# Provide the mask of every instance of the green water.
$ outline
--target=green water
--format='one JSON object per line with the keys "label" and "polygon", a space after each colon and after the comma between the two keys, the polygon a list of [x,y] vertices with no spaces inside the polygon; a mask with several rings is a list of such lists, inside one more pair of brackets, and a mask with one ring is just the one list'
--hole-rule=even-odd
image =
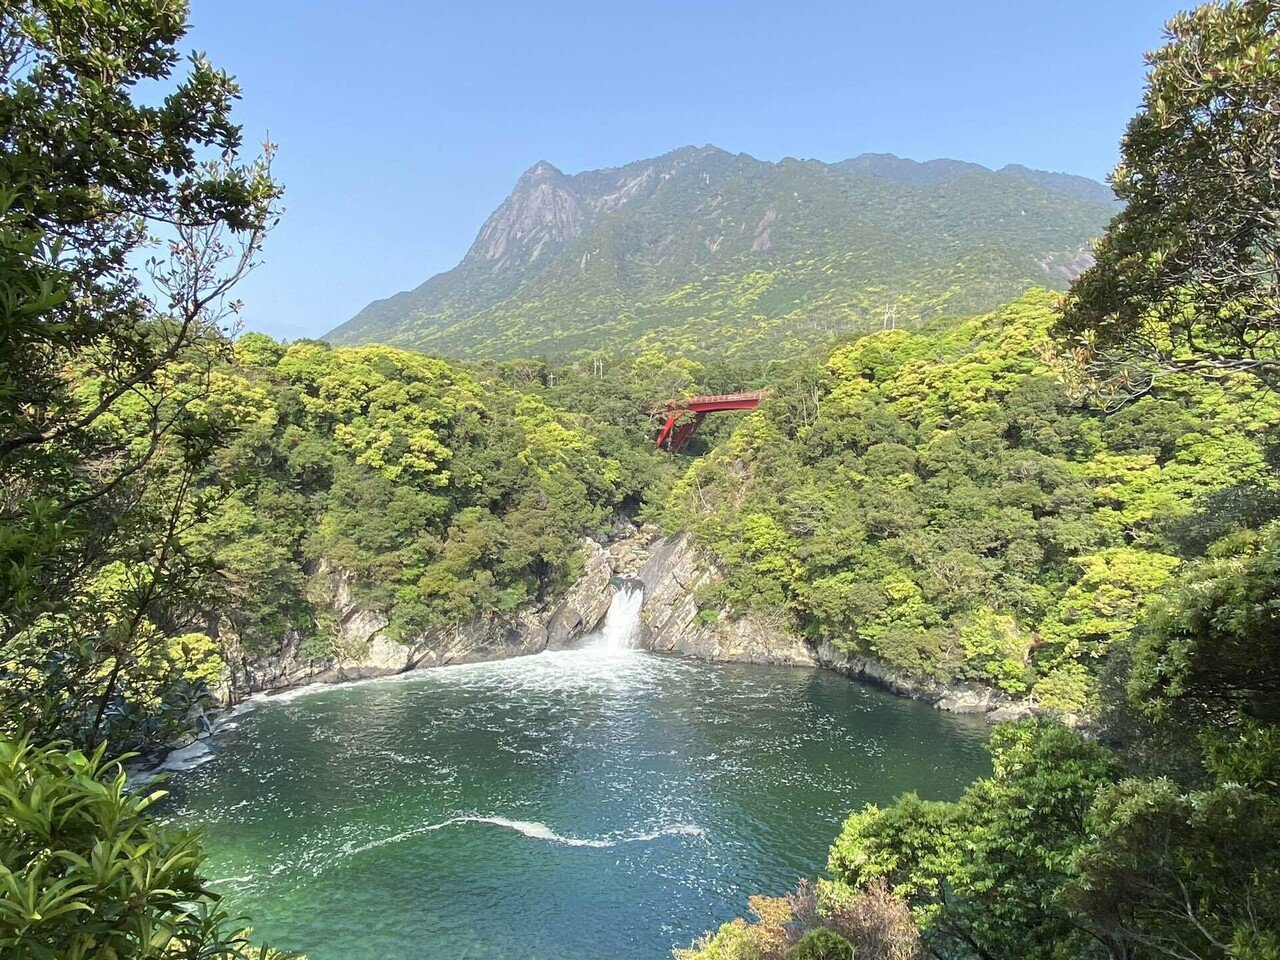
{"label": "green water", "polygon": [[407,677],[304,691],[260,702],[218,737],[216,759],[172,779],[162,813],[181,822],[206,824],[210,874],[233,908],[252,915],[257,933],[318,960],[499,960],[659,960],[700,933],[744,911],[749,893],[784,893],[799,877],[819,872],[842,819],[852,808],[914,789],[928,797],[949,798],[986,769],[985,728],[821,671],[709,664],[636,652],[578,651],[425,672]]}

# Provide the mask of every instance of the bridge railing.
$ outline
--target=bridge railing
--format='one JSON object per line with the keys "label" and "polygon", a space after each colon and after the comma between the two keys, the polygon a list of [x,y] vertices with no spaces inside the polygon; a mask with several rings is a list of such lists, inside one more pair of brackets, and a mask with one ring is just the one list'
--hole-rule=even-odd
{"label": "bridge railing", "polygon": [[727,403],[757,401],[761,400],[768,395],[768,391],[749,391],[728,394],[699,396],[682,399],[671,399],[663,401],[658,405],[659,409],[667,410],[680,409],[687,409],[696,405],[709,405],[719,403]]}

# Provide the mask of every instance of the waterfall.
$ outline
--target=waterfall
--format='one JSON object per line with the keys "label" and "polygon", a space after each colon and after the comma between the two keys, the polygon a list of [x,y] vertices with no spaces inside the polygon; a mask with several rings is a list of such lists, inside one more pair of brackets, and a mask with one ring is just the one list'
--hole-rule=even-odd
{"label": "waterfall", "polygon": [[624,582],[616,590],[602,625],[597,632],[594,641],[589,645],[592,649],[614,651],[628,650],[633,647],[636,628],[639,622],[643,600],[643,587],[637,582]]}

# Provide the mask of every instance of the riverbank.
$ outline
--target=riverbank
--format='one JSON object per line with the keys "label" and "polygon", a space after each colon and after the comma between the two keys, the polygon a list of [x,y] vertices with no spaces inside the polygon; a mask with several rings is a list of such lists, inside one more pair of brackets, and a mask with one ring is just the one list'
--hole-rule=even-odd
{"label": "riverbank", "polygon": [[984,684],[962,681],[943,682],[910,674],[871,655],[843,652],[827,641],[816,646],[794,632],[783,618],[755,612],[736,614],[703,608],[699,600],[722,579],[722,574],[686,532],[663,537],[654,528],[618,523],[608,541],[582,540],[582,572],[567,593],[550,601],[526,605],[505,615],[476,618],[448,631],[430,632],[408,646],[385,637],[386,618],[355,603],[349,580],[339,571],[333,572],[339,633],[335,656],[319,660],[305,658],[297,642],[287,637],[275,653],[254,659],[231,657],[230,677],[219,699],[231,706],[250,696],[319,683],[340,683],[450,665],[508,659],[573,647],[604,622],[619,582],[637,581],[645,590],[634,642],[644,649],[714,662],[817,667],[880,686],[897,695],[920,700],[948,713],[981,715],[994,723],[1031,716],[1037,708]]}
{"label": "riverbank", "polygon": [[644,558],[629,573],[645,585],[645,601],[642,611],[641,645],[655,652],[677,654],[715,662],[767,664],[818,667],[873,684],[901,696],[926,702],[935,708],[949,713],[981,715],[993,724],[1023,718],[1035,714],[1035,707],[983,684],[962,681],[942,682],[912,675],[870,655],[860,655],[838,650],[830,641],[814,645],[788,628],[785,619],[752,612],[735,616],[723,611],[707,611],[699,605],[699,596],[713,588],[723,575],[696,546],[689,534],[683,532],[667,538],[656,537],[646,542]]}
{"label": "riverbank", "polygon": [[559,601],[518,611],[503,620],[488,618],[461,626],[451,639],[433,635],[407,648],[381,636],[382,620],[352,603],[349,586],[340,590],[340,622],[348,637],[362,637],[367,654],[347,661],[274,664],[258,661],[240,675],[257,683],[234,687],[221,708],[194,719],[198,735],[130,769],[131,782],[144,783],[169,773],[188,771],[213,758],[212,738],[257,704],[289,692],[414,673],[443,667],[530,657],[546,651],[570,649],[604,624],[620,584],[637,582],[644,590],[634,626],[627,631],[635,646],[653,653],[716,663],[819,668],[955,714],[980,716],[991,724],[1028,717],[1035,707],[977,683],[928,681],[896,669],[874,657],[848,654],[827,643],[814,646],[787,628],[783,621],[756,614],[735,617],[721,610],[710,615],[698,603],[699,592],[713,585],[721,575],[684,532],[668,538],[624,523],[605,545],[585,539],[583,574]]}

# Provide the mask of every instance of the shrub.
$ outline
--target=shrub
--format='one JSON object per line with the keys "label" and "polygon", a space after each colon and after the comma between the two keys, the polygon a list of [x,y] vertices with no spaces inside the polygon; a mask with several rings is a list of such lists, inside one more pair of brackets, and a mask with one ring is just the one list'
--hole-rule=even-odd
{"label": "shrub", "polygon": [[829,929],[820,927],[805,934],[787,955],[789,960],[855,960],[855,951],[853,945],[843,936]]}
{"label": "shrub", "polygon": [[855,945],[858,960],[917,960],[924,952],[920,931],[906,903],[893,895],[888,883],[881,877],[868,883],[865,888],[851,895],[824,897],[823,909],[828,924]]}
{"label": "shrub", "polygon": [[[93,754],[0,739],[0,955],[13,960],[124,960],[244,957],[248,951],[245,939],[198,873],[204,857],[195,833],[154,823],[147,810],[162,792],[141,796],[128,793],[120,764],[104,762],[102,749]],[[264,949],[258,957],[282,957]]]}

